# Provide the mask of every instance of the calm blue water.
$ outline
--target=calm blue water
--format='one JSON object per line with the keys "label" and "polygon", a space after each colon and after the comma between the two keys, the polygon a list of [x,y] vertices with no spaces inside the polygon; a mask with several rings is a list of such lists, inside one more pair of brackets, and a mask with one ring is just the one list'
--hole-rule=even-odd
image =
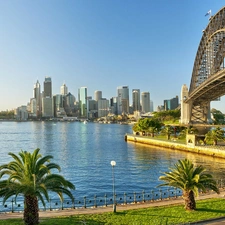
{"label": "calm blue water", "polygon": [[91,123],[85,124],[77,122],[0,122],[0,164],[9,162],[12,158],[8,156],[8,152],[18,153],[21,150],[32,151],[37,148],[41,148],[41,155],[49,154],[54,156],[53,161],[59,164],[62,169],[61,173],[69,180],[75,184],[76,188],[74,192],[74,196],[94,196],[94,194],[101,196],[112,193],[112,171],[111,160],[116,160],[116,165],[114,169],[115,175],[115,185],[117,194],[127,192],[125,193],[141,192],[142,190],[149,191],[155,188],[159,183],[158,178],[163,171],[168,171],[168,167],[172,167],[177,160],[186,157],[190,159],[197,165],[202,164],[214,175],[216,179],[225,179],[225,160],[208,157],[174,150],[162,149],[124,141],[124,134],[132,132],[132,126],[128,125]]}

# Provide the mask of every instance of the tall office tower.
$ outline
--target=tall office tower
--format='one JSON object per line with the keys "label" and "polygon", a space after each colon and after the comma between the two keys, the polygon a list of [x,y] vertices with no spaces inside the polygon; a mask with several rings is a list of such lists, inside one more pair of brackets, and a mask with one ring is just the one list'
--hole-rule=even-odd
{"label": "tall office tower", "polygon": [[95,94],[95,100],[97,101],[101,99],[102,99],[102,91],[97,91],[96,89]]}
{"label": "tall office tower", "polygon": [[133,89],[132,91],[133,105],[133,111],[140,111],[141,110],[140,105],[140,89]]}
{"label": "tall office tower", "polygon": [[34,85],[33,96],[35,100],[36,98],[35,104],[36,104],[35,108],[32,109],[36,111],[32,113],[36,114],[37,117],[40,117],[41,115],[41,87],[39,81],[37,80],[36,84]]}
{"label": "tall office tower", "polygon": [[89,109],[88,108],[87,93],[87,87],[81,87],[78,91],[78,99],[80,106],[80,116],[86,118],[88,118],[88,113]]}
{"label": "tall office tower", "polygon": [[68,89],[65,83],[60,87],[60,94],[63,95],[67,95],[68,93]]}
{"label": "tall office tower", "polygon": [[117,88],[118,96],[118,105],[117,103],[118,111],[118,115],[121,115],[123,113],[129,113],[129,87],[127,86],[122,86]]}
{"label": "tall office tower", "polygon": [[153,100],[152,102],[150,99],[150,112],[153,112],[154,110]]}
{"label": "tall office tower", "polygon": [[118,115],[117,108],[117,101],[118,97],[114,97],[110,98],[110,106],[109,107],[110,113],[117,115]]}
{"label": "tall office tower", "polygon": [[54,112],[54,117],[61,117],[66,116],[66,115],[63,104],[64,102],[63,100],[64,96],[60,94],[55,95],[53,96]]}
{"label": "tall office tower", "polygon": [[164,108],[165,112],[167,110],[172,110],[176,109],[179,105],[178,96],[176,96],[176,97],[169,100],[164,100]]}
{"label": "tall office tower", "polygon": [[148,92],[143,92],[141,93],[142,105],[142,112],[143,112],[145,113],[150,112],[150,93]]}
{"label": "tall office tower", "polygon": [[101,118],[99,117],[104,117],[108,115],[109,111],[109,101],[106,99],[100,99],[98,102],[98,117]]}
{"label": "tall office tower", "polygon": [[50,118],[54,117],[54,113],[53,100],[51,97],[45,97],[43,98],[42,99],[42,117],[46,118]]}
{"label": "tall office tower", "polygon": [[66,112],[67,116],[74,116],[75,110],[75,102],[76,100],[74,94],[73,96],[70,92],[65,96],[64,97],[64,108]]}
{"label": "tall office tower", "polygon": [[52,98],[52,84],[51,77],[45,77],[44,86],[43,98],[44,97],[48,97]]}
{"label": "tall office tower", "polygon": [[51,77],[45,77],[44,86],[43,96],[42,101],[42,117],[49,118],[54,117],[54,110],[52,94],[52,84]]}

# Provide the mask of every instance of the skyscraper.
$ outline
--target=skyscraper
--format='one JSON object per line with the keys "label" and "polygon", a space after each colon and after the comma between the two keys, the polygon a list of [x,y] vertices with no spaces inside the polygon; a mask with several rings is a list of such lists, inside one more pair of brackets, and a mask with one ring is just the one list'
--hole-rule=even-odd
{"label": "skyscraper", "polygon": [[[36,101],[34,101],[32,102],[33,106],[33,113],[35,113],[37,117],[40,117],[41,115],[41,109],[42,111],[41,102],[41,87],[39,82],[38,79],[35,85],[34,84],[33,96]],[[37,105],[34,105],[35,104]]]}
{"label": "skyscraper", "polygon": [[133,111],[140,111],[140,89],[133,89],[132,91],[133,105]]}
{"label": "skyscraper", "polygon": [[87,87],[81,87],[78,91],[78,98],[80,106],[80,115],[81,117],[88,118],[88,108],[87,93]]}
{"label": "skyscraper", "polygon": [[102,91],[97,91],[96,89],[95,94],[95,100],[97,101],[101,99],[102,99]]}
{"label": "skyscraper", "polygon": [[44,86],[43,98],[44,97],[48,97],[52,98],[52,84],[51,77],[45,77]]}
{"label": "skyscraper", "polygon": [[54,110],[52,94],[52,84],[51,77],[45,77],[44,86],[43,96],[42,101],[42,116],[48,118],[54,117]]}
{"label": "skyscraper", "polygon": [[145,113],[150,112],[150,93],[148,92],[143,92],[141,93],[142,105],[142,112],[143,112]]}
{"label": "skyscraper", "polygon": [[60,87],[60,94],[63,95],[67,95],[68,93],[68,89],[65,83]]}
{"label": "skyscraper", "polygon": [[118,100],[117,104],[118,110],[118,115],[121,115],[123,113],[129,113],[129,87],[127,86],[122,86],[117,88],[118,95],[118,99],[116,100]]}

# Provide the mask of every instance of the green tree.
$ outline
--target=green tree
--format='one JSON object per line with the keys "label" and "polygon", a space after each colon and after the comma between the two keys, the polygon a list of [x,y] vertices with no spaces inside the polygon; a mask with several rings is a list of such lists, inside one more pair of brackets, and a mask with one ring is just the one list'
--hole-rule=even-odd
{"label": "green tree", "polygon": [[70,190],[76,188],[73,184],[60,175],[51,173],[51,169],[56,169],[60,172],[60,166],[54,163],[50,163],[50,161],[53,157],[50,155],[43,157],[39,152],[40,149],[36,149],[33,153],[21,150],[18,155],[10,152],[9,154],[14,160],[6,164],[0,166],[0,178],[2,179],[5,174],[7,179],[0,180],[0,197],[3,197],[3,205],[7,199],[14,196],[16,201],[17,195],[22,195],[24,198],[24,220],[25,224],[30,225],[34,225],[39,223],[39,213],[38,200],[40,200],[45,207],[45,199],[49,202],[49,196],[48,191],[57,193],[61,201],[63,200],[63,194],[65,194],[71,198],[74,202],[74,198]]}
{"label": "green tree", "polygon": [[170,140],[170,137],[174,130],[174,128],[172,126],[168,125],[164,126],[164,127],[161,131],[162,134],[167,136],[167,140]]}
{"label": "green tree", "polygon": [[224,114],[220,111],[213,108],[211,111],[211,113],[213,116],[213,120],[214,124],[224,124],[225,121],[223,120],[225,119]]}
{"label": "green tree", "polygon": [[213,145],[217,145],[218,141],[225,140],[224,133],[225,132],[222,128],[218,127],[216,128],[211,130],[207,132],[205,136],[205,140],[206,142],[208,141],[212,141],[213,143]]}
{"label": "green tree", "polygon": [[178,160],[178,161],[171,170],[170,172],[166,172],[165,171],[164,176],[160,176],[159,179],[160,180],[164,181],[164,183],[158,186],[169,186],[178,188],[182,190],[182,196],[184,200],[185,204],[185,209],[188,210],[195,210],[196,208],[195,196],[199,195],[198,194],[198,191],[202,190],[204,193],[208,189],[214,190],[217,193],[219,193],[219,190],[216,184],[216,181],[213,179],[211,174],[205,173],[205,170],[202,165],[195,167],[194,166],[192,162],[187,159],[183,159],[185,160]]}

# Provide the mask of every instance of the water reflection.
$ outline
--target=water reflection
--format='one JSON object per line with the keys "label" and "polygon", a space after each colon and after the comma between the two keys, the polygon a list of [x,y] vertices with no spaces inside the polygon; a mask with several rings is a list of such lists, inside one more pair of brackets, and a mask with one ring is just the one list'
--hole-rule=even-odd
{"label": "water reflection", "polygon": [[131,126],[112,124],[105,124],[91,123],[85,124],[77,122],[59,122],[55,123],[51,122],[28,122],[24,123],[6,122],[2,122],[0,128],[0,165],[12,159],[8,155],[8,151],[18,153],[21,149],[31,151],[40,147],[42,155],[50,154],[54,156],[53,162],[60,164],[62,171],[61,173],[68,179],[75,184],[76,188],[74,194],[77,196],[94,196],[94,194],[101,195],[112,193],[112,170],[110,162],[116,160],[115,173],[115,185],[117,193],[125,193],[142,192],[142,190],[149,191],[155,188],[159,183],[158,178],[162,172],[168,171],[168,168],[173,166],[179,159],[187,158],[197,165],[202,165],[218,179],[225,179],[224,170],[225,172],[225,160],[217,158],[179,151],[154,147],[146,145],[124,141],[124,135],[133,131]]}

